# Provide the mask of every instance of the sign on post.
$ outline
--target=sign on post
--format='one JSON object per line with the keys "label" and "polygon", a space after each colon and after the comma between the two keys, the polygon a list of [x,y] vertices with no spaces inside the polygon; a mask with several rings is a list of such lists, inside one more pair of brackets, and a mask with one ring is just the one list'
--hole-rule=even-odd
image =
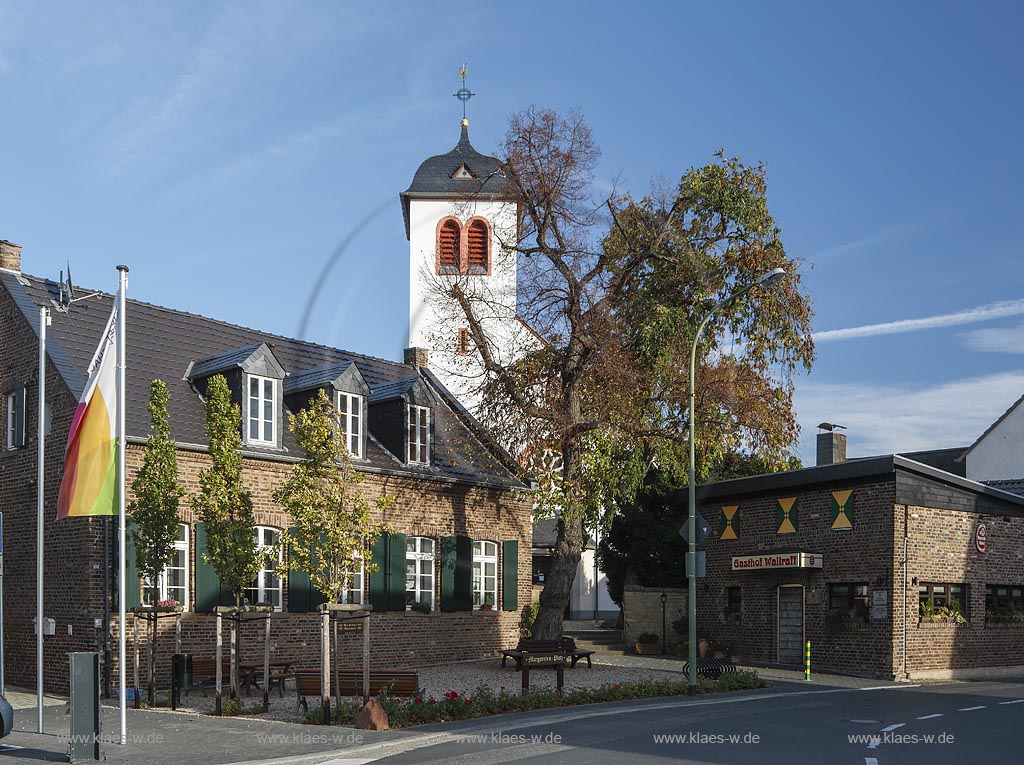
{"label": "sign on post", "polygon": [[[699,545],[703,544],[710,532],[710,526],[707,520],[698,513],[695,518],[696,534],[695,544]],[[688,544],[690,541],[688,537],[689,533],[689,520],[687,519],[682,525],[679,530],[679,534]]]}

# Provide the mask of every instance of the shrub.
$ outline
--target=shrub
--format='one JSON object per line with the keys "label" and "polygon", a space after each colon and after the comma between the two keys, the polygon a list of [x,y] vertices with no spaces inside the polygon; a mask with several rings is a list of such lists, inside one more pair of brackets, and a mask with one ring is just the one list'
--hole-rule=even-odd
{"label": "shrub", "polygon": [[420,613],[427,614],[431,613],[432,609],[431,604],[427,601],[415,601],[410,606],[410,610]]}
{"label": "shrub", "polygon": [[241,701],[237,698],[230,697],[222,701],[222,714],[225,716],[234,716],[239,715],[242,711]]}
{"label": "shrub", "polygon": [[520,630],[525,637],[531,637],[533,626],[535,622],[540,605],[531,603],[523,608],[520,621]]}

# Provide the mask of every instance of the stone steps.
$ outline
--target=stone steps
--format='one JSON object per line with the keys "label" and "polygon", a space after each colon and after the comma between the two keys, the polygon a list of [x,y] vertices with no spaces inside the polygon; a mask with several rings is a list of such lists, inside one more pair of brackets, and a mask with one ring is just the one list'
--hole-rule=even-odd
{"label": "stone steps", "polygon": [[600,653],[624,652],[622,630],[594,629],[585,630],[566,630],[563,634],[574,639],[578,648],[582,650],[593,650]]}

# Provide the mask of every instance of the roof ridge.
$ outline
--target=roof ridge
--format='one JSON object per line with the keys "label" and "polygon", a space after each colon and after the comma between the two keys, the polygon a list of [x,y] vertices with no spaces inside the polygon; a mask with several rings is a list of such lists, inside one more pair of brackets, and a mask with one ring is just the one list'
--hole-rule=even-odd
{"label": "roof ridge", "polygon": [[[358,357],[391,365],[397,368],[410,366],[405,363],[375,356],[317,342],[266,331],[258,328],[234,323],[197,313],[172,308],[142,300],[125,297],[128,302],[148,307],[155,310],[168,312],[172,314],[190,317],[232,328],[254,333],[269,338],[299,343],[329,351],[341,352],[354,357]],[[25,278],[34,280],[43,285],[57,285],[52,280],[28,274],[22,274]],[[101,290],[91,290],[87,288],[78,288],[90,292],[92,296],[100,296],[113,299],[114,295]]]}

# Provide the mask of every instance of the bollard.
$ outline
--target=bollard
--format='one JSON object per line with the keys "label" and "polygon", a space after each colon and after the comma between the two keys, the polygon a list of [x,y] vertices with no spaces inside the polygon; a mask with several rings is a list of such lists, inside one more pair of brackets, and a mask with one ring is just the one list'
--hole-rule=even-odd
{"label": "bollard", "polygon": [[805,654],[805,681],[811,681],[811,645],[810,641],[806,641]]}
{"label": "bollard", "polygon": [[69,712],[70,716],[69,737],[69,758],[72,762],[89,759],[100,760],[100,709],[99,696],[100,684],[99,653],[72,652],[68,654],[70,664],[69,687]]}

